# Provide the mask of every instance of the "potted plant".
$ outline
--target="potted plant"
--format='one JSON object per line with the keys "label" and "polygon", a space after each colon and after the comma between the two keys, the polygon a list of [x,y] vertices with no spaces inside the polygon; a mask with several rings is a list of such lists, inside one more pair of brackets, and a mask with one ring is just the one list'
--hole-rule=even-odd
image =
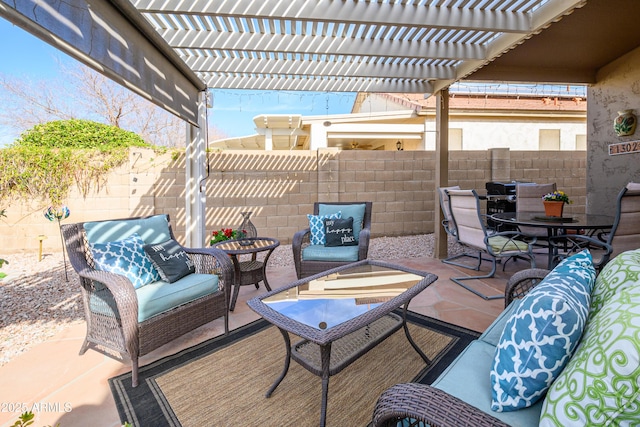
{"label": "potted plant", "polygon": [[212,232],[210,241],[210,245],[214,245],[214,244],[222,241],[231,240],[238,240],[244,238],[246,234],[244,230],[235,229],[227,228],[222,229],[218,230]]}
{"label": "potted plant", "polygon": [[545,215],[549,217],[562,217],[564,205],[565,203],[569,204],[572,203],[567,194],[560,190],[553,191],[555,192],[545,194],[542,198],[545,210]]}

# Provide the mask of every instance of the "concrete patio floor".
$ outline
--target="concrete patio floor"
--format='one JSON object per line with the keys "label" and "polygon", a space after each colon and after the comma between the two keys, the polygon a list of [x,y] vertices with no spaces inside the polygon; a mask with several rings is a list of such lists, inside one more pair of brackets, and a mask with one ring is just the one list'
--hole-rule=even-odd
{"label": "concrete patio floor", "polygon": [[[109,378],[130,371],[130,365],[110,358],[91,350],[81,356],[77,355],[85,335],[85,322],[76,322],[46,342],[37,345],[0,368],[0,427],[12,426],[21,411],[14,412],[17,406],[32,409],[36,416],[34,426],[82,427],[89,425],[109,427],[121,425],[114,401],[108,383]],[[445,264],[434,258],[411,258],[392,262],[436,274],[440,278],[412,301],[408,309],[422,314],[478,331],[485,330],[504,308],[504,300],[486,301],[452,282],[448,278],[457,276],[476,275],[475,271]],[[141,358],[141,366],[223,333],[224,327],[222,319],[217,319]],[[262,284],[258,291],[252,286],[242,286],[236,308],[230,317],[230,328],[233,329],[260,318],[244,303],[249,299],[261,294],[265,290]],[[486,293],[502,293],[507,280],[513,273],[529,266],[525,261],[507,262],[505,273],[499,265],[495,278],[468,282]],[[279,268],[267,268],[267,274],[272,289],[282,286],[296,279],[293,268]],[[487,272],[491,263],[483,262],[481,271]],[[539,265],[545,265],[541,259]]]}

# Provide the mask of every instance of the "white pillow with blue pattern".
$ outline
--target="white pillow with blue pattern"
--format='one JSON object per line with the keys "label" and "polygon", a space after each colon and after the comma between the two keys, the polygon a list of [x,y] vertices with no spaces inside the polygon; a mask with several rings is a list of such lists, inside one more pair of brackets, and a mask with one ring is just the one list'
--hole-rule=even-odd
{"label": "white pillow with blue pattern", "polygon": [[310,234],[310,243],[313,245],[325,245],[326,241],[326,232],[325,228],[324,219],[341,219],[342,215],[342,211],[338,211],[338,212],[330,214],[324,215],[315,215],[307,214],[309,222]]}
{"label": "white pillow with blue pattern", "polygon": [[500,412],[512,411],[531,406],[541,398],[570,359],[581,337],[588,315],[592,289],[596,275],[590,252],[585,250],[564,260],[539,284],[525,296],[506,324],[496,349],[494,363],[490,376],[492,391],[491,409]]}
{"label": "white pillow with blue pattern", "polygon": [[144,250],[144,242],[140,236],[134,233],[131,236],[121,240],[104,243],[90,243],[90,248],[96,269],[122,275],[128,278],[136,289],[153,282],[160,280],[160,275],[154,267],[150,259]]}

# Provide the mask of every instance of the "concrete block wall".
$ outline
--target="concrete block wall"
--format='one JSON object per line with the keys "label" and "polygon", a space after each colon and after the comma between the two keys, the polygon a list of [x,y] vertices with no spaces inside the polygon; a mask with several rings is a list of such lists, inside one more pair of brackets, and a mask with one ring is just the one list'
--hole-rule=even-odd
{"label": "concrete block wall", "polygon": [[[230,151],[209,153],[209,176],[206,182],[206,228],[208,233],[224,227],[238,227],[242,221],[241,211],[253,211],[252,220],[261,235],[276,237],[284,244],[290,243],[294,233],[308,225],[306,214],[312,213],[314,201],[373,201],[373,237],[431,233],[434,229],[435,187],[435,153],[431,151],[382,151],[321,149],[317,151],[274,151],[270,152]],[[169,213],[177,240],[184,240],[185,220],[185,156],[158,155],[150,150],[132,149],[128,164],[113,171],[103,185],[83,198],[75,188],[66,203],[72,214],[64,223]],[[575,202],[567,208],[570,213],[583,213],[585,208],[586,152],[533,152],[507,151],[498,154],[483,150],[479,151],[456,151],[450,153],[449,184],[484,191],[486,181],[498,180],[495,176],[516,180],[557,183],[559,189],[566,191]],[[60,251],[61,247],[57,224],[48,222],[41,214],[48,204],[32,200],[28,202],[3,203],[0,207],[7,209],[8,217],[0,219],[1,254],[12,252],[37,252],[39,234],[47,237],[43,244],[45,251]]]}

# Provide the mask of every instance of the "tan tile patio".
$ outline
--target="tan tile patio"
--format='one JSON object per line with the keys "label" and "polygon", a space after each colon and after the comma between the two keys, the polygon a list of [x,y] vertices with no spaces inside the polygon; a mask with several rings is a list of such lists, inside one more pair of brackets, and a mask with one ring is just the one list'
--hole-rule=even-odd
{"label": "tan tile patio", "polygon": [[[17,419],[16,415],[5,410],[10,405],[23,404],[30,408],[35,407],[36,419],[35,426],[52,425],[59,423],[61,427],[83,427],[90,425],[110,427],[120,425],[119,417],[108,384],[108,378],[130,371],[130,366],[90,350],[82,356],[78,355],[85,333],[84,322],[77,322],[44,343],[37,345],[0,368],[0,403],[7,406],[0,411],[0,427],[10,427]],[[444,264],[439,260],[430,258],[413,258],[394,262],[433,273],[439,276],[438,280],[411,302],[410,310],[478,331],[483,331],[503,309],[503,300],[485,301],[450,281],[448,277],[476,273],[472,271]],[[223,321],[218,319],[164,346],[141,359],[143,365],[223,333]],[[257,319],[257,315],[250,310],[244,302],[264,291],[263,285],[259,291],[249,285],[241,288],[235,312],[230,315],[230,325],[232,329]],[[508,262],[505,273],[499,266],[496,278],[484,280],[483,283],[495,289],[497,293],[503,292],[507,278],[516,271],[528,267],[527,262]],[[279,287],[295,279],[295,273],[292,268],[268,269],[267,273],[272,287]],[[481,271],[488,271],[489,263],[485,262]]]}

